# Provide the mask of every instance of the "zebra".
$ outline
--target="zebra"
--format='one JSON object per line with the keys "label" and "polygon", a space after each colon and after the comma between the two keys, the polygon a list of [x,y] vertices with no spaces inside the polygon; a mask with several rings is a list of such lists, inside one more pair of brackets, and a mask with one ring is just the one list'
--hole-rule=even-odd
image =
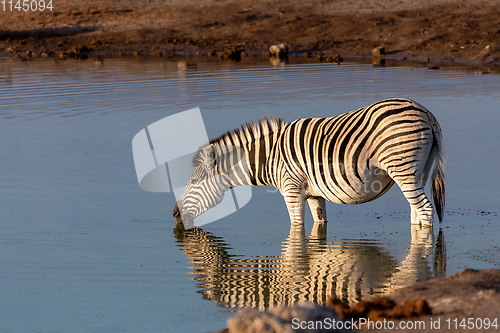
{"label": "zebra", "polygon": [[177,202],[173,214],[178,223],[183,222],[188,229],[193,226],[193,219],[221,202],[226,191],[235,186],[246,185],[258,186],[269,185],[276,187],[283,196],[288,210],[291,224],[303,224],[305,201],[309,204],[314,220],[313,230],[326,228],[325,200],[340,204],[358,204],[375,200],[385,193],[396,183],[409,203],[411,210],[411,224],[432,228],[434,208],[423,190],[433,165],[432,184],[432,193],[435,209],[440,222],[443,218],[445,201],[444,152],[442,146],[442,134],[440,126],[433,114],[417,102],[401,98],[393,98],[380,101],[338,116],[327,118],[302,118],[287,124],[282,118],[261,119],[256,123],[247,123],[212,140],[195,154],[193,163],[196,168],[184,191]]}

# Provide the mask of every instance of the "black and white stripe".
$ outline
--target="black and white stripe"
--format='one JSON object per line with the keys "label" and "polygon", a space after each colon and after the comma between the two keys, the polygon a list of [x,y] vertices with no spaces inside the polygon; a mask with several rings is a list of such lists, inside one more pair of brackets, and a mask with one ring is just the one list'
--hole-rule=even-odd
{"label": "black and white stripe", "polygon": [[[444,159],[441,129],[435,117],[425,108],[416,102],[406,99],[388,99],[336,117],[326,118],[303,118],[287,124],[281,119],[262,120],[257,123],[244,125],[241,130],[226,133],[199,150],[194,162],[198,167],[191,180],[212,178],[203,189],[190,182],[178,203],[182,204],[182,211],[194,218],[220,201],[217,196],[233,186],[246,185],[271,185],[276,187],[284,197],[292,223],[303,224],[304,204],[307,199],[316,223],[326,223],[325,199],[340,204],[358,204],[373,200],[381,196],[396,182],[411,205],[411,223],[432,226],[433,207],[423,190],[433,163],[432,190],[438,217],[442,220],[445,196],[444,185]],[[181,214],[177,206],[175,215]]]}
{"label": "black and white stripe", "polygon": [[253,255],[243,255],[238,248],[238,244],[229,244],[223,238],[197,228],[175,234],[181,249],[188,259],[189,267],[194,271],[187,273],[197,281],[204,298],[220,303],[227,307],[255,307],[263,309],[273,306],[293,305],[299,300],[306,300],[325,305],[328,298],[333,294],[352,304],[381,291],[386,294],[393,290],[435,277],[443,276],[446,272],[445,242],[441,230],[435,243],[433,231],[415,226],[411,228],[412,237],[406,257],[398,261],[391,252],[381,247],[377,243],[336,239],[334,243],[312,238],[306,239],[305,234],[299,230],[304,227],[297,225],[281,243],[281,252],[262,257]]}

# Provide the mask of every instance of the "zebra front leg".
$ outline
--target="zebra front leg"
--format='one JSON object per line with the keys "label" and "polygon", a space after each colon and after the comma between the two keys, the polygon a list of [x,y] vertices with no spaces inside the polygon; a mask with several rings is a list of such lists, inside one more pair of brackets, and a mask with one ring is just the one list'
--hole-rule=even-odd
{"label": "zebra front leg", "polygon": [[289,213],[290,219],[292,225],[303,225],[304,221],[304,215],[305,201],[306,199],[304,191],[300,189],[289,189],[283,194],[286,205]]}
{"label": "zebra front leg", "polygon": [[325,199],[322,197],[309,197],[307,200],[313,217],[314,223],[311,235],[316,238],[322,238],[326,237],[327,229],[327,223],[326,210]]}

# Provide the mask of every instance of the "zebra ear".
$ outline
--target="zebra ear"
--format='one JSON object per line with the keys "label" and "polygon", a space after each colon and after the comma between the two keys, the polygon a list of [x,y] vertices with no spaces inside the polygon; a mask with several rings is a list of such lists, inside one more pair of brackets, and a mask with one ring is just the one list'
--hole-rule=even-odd
{"label": "zebra ear", "polygon": [[215,166],[215,151],[212,145],[210,145],[205,148],[204,149],[204,153],[203,164],[207,167],[211,167]]}

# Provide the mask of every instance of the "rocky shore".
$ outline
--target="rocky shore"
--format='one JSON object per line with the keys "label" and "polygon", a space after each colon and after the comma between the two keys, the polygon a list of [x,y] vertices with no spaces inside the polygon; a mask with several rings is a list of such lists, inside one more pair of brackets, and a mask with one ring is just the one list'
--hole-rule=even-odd
{"label": "rocky shore", "polygon": [[[270,308],[263,312],[250,308],[241,309],[235,316],[228,319],[229,329],[221,331],[227,333],[263,333],[308,332],[391,332],[396,326],[398,332],[495,332],[500,328],[500,270],[492,269],[479,271],[468,269],[445,278],[437,278],[400,289],[387,297],[376,297],[369,301],[363,301],[348,307],[333,296],[329,299],[326,306],[320,306],[309,302],[299,303],[291,307]],[[347,322],[349,325],[337,325],[335,329],[329,329],[333,320]],[[366,324],[368,320],[381,323],[371,327]],[[316,322],[327,323],[320,329]],[[399,323],[405,322],[405,329],[401,329]],[[350,323],[357,322],[352,330]],[[388,322],[394,323],[393,329]]]}
{"label": "rocky shore", "polygon": [[147,1],[61,0],[53,3],[52,10],[20,11],[8,7],[0,12],[0,55],[4,57],[43,57],[84,58],[90,55],[106,56],[149,55],[160,57],[177,53],[187,54],[220,55],[227,50],[235,49],[246,54],[263,54],[273,44],[287,43],[290,54],[301,55],[323,51],[325,58],[339,54],[341,56],[372,57],[372,49],[383,47],[387,58],[455,61],[485,64],[500,63],[500,1],[460,0],[424,0],[417,2],[409,0],[329,0],[240,1],[230,0],[165,0]]}

